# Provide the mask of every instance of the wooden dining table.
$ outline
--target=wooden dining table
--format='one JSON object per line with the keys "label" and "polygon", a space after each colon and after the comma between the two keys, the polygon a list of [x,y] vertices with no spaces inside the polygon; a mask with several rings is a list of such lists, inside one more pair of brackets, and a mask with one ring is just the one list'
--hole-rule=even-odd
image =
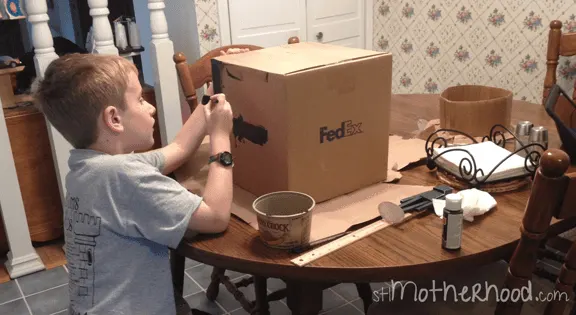
{"label": "wooden dining table", "polygon": [[[530,194],[530,184],[519,190],[492,194],[498,205],[484,215],[475,218],[473,222],[465,222],[461,249],[455,252],[447,251],[441,248],[442,220],[431,212],[379,231],[303,266],[297,266],[290,261],[299,255],[285,250],[269,248],[260,241],[257,230],[233,216],[225,233],[213,235],[201,235],[192,240],[183,240],[175,252],[179,255],[213,266],[261,277],[280,278],[287,283],[287,305],[294,314],[318,314],[322,308],[322,291],[327,283],[366,283],[385,282],[390,280],[439,279],[448,273],[460,270],[473,270],[477,267],[510,257],[521,235],[520,228],[524,210]],[[391,104],[390,133],[410,137],[417,128],[417,120],[422,119],[429,120],[439,118],[438,95],[426,94],[422,95],[392,95]],[[549,148],[560,148],[560,141],[554,124],[541,105],[515,100],[512,106],[512,125],[521,120],[528,120],[549,130]],[[433,186],[441,184],[435,172],[420,164],[403,171],[397,185],[428,185]],[[568,229],[570,224],[555,219],[550,229],[550,234],[558,234]],[[176,173],[176,179],[183,184],[192,174],[181,171]],[[172,270],[177,277],[183,275],[183,264],[177,264],[179,270]]]}

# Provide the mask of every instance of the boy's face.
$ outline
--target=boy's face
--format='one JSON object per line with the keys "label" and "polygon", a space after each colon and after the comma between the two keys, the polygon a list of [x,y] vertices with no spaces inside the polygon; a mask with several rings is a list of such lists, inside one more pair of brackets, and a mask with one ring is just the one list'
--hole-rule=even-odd
{"label": "boy's face", "polygon": [[126,108],[122,115],[123,134],[122,139],[123,145],[129,152],[146,150],[151,148],[154,144],[153,132],[155,108],[142,98],[142,88],[136,73],[131,73],[129,79],[127,89],[125,95]]}

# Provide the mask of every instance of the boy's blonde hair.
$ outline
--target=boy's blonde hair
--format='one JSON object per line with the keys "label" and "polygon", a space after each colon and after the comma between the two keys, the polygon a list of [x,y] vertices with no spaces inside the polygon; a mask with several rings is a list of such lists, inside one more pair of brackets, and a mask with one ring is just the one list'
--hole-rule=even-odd
{"label": "boy's blonde hair", "polygon": [[125,96],[130,72],[138,73],[135,65],[122,57],[113,55],[87,54],[68,54],[57,59],[50,63],[42,79],[34,83],[33,90],[36,106],[47,118],[50,123],[77,149],[85,149],[95,142],[98,134],[97,121],[104,108],[108,106],[114,106],[122,110],[125,110]]}

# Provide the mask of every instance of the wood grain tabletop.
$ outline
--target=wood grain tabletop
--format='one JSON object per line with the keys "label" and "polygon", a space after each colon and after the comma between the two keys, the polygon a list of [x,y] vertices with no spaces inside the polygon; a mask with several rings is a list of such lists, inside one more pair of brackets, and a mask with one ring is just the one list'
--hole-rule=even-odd
{"label": "wood grain tabletop", "polygon": [[[330,282],[378,282],[393,279],[404,279],[433,277],[458,269],[467,269],[473,272],[474,267],[508,257],[513,251],[520,236],[520,227],[524,209],[530,193],[530,187],[526,186],[523,190],[507,193],[493,194],[497,202],[497,206],[484,215],[475,218],[474,222],[465,222],[461,251],[449,252],[441,248],[442,221],[432,213],[417,217],[399,225],[387,228],[345,247],[302,267],[292,264],[290,260],[298,256],[285,250],[267,248],[258,238],[258,231],[233,216],[227,232],[215,235],[202,235],[191,241],[183,241],[177,251],[185,256],[210,265],[255,275],[298,280]],[[391,105],[391,133],[409,137],[417,128],[417,119],[439,119],[438,95],[393,95]],[[549,131],[549,148],[557,148],[561,145],[554,124],[541,105],[518,101],[513,101],[512,125],[519,120],[529,120],[536,124],[546,126]],[[441,184],[434,172],[429,171],[424,164],[402,172],[403,177],[397,185],[436,185]],[[555,221],[551,228],[551,233],[559,233],[575,222]],[[191,174],[176,173],[178,181],[183,182]]]}

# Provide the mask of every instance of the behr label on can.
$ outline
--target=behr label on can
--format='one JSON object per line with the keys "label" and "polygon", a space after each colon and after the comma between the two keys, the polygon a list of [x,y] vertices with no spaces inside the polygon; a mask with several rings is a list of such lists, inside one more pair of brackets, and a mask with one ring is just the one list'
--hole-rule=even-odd
{"label": "behr label on can", "polygon": [[253,209],[257,215],[257,220],[260,239],[269,247],[284,249],[289,249],[308,244],[310,240],[311,232],[312,211],[315,206],[315,200],[310,196],[304,193],[291,191],[279,191],[266,194],[257,198],[253,203]]}

